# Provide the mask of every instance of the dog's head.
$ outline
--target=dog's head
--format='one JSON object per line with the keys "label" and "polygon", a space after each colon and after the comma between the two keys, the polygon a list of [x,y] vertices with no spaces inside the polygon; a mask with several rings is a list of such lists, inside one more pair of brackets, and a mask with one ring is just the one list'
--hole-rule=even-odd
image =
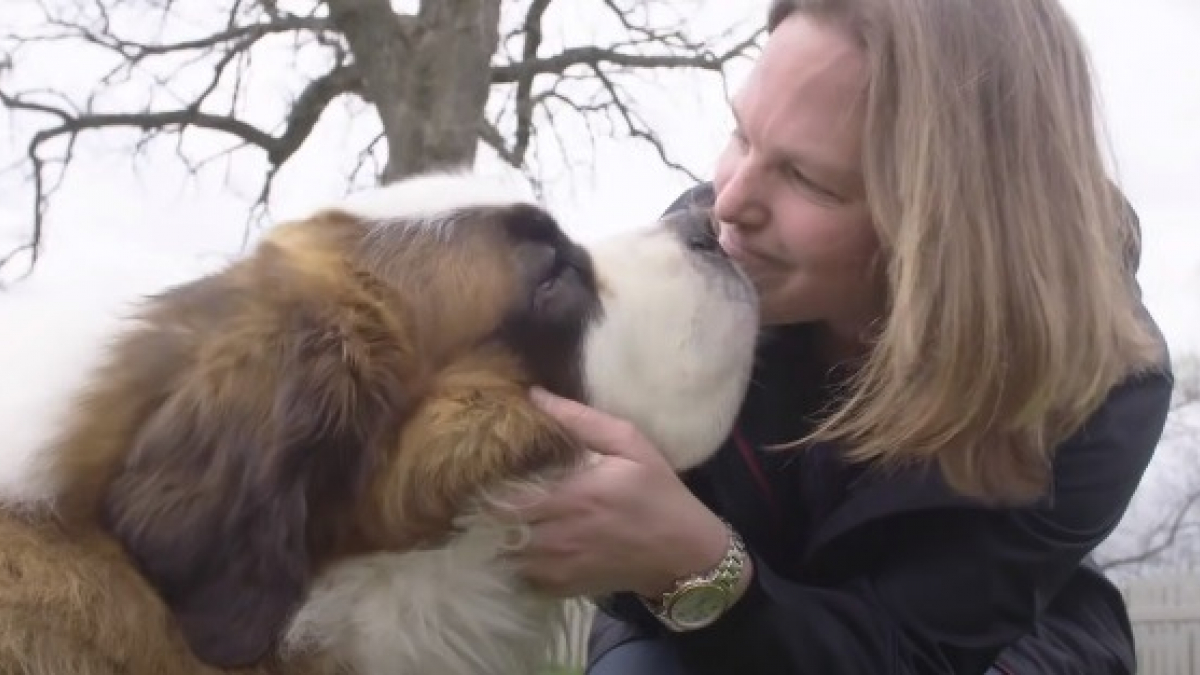
{"label": "dog's head", "polygon": [[439,174],[411,179],[353,197],[343,204],[273,229],[249,256],[216,273],[152,298],[87,389],[55,458],[63,511],[98,520],[111,530],[171,607],[198,656],[224,666],[254,662],[268,652],[321,566],[355,554],[427,545],[450,533],[455,515],[490,485],[577,460],[581,449],[527,401],[527,388],[535,383],[624,417],[645,431],[680,470],[704,460],[726,436],[747,382],[757,324],[754,290],[716,244],[706,212],[686,212],[631,232],[584,246],[566,235],[552,215],[507,185],[468,174]]}

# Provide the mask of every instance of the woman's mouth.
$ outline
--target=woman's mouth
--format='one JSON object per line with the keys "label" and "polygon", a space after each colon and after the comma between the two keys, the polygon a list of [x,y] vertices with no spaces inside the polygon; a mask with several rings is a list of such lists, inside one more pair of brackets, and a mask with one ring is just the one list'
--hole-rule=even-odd
{"label": "woman's mouth", "polygon": [[719,243],[730,257],[741,264],[759,267],[767,267],[773,264],[770,258],[746,249],[726,228],[721,228]]}

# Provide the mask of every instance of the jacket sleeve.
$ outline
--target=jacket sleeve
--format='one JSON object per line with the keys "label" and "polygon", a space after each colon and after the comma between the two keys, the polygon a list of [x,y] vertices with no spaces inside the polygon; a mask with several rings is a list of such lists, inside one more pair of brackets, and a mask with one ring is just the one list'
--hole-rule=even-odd
{"label": "jacket sleeve", "polygon": [[1089,559],[1057,594],[1038,622],[1037,629],[1025,635],[1002,652],[997,661],[1008,674],[1112,675],[1133,675],[1138,671],[1134,632],[1121,591]]}
{"label": "jacket sleeve", "polygon": [[1030,631],[1054,596],[1078,570],[1081,560],[1117,526],[1162,433],[1173,382],[1168,371],[1139,376],[1117,387],[1085,427],[1056,453],[1053,496],[1047,505],[1021,510],[992,510],[962,507],[917,511],[881,521],[889,540],[904,543],[865,560],[849,554],[840,559],[862,561],[839,576],[853,580],[836,585],[807,585],[786,580],[756,557],[755,579],[746,595],[712,627],[675,636],[683,659],[696,674],[738,673],[804,675],[835,672],[842,675],[935,674],[984,673],[1003,649]]}

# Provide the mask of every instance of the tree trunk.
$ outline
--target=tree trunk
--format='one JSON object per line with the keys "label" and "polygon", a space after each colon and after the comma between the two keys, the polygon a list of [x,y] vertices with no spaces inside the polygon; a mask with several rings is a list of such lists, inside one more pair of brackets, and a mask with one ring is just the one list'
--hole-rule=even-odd
{"label": "tree trunk", "polygon": [[500,0],[425,0],[417,17],[400,17],[394,13],[388,0],[328,0],[332,18],[346,37],[362,78],[366,97],[376,105],[388,145],[388,163],[382,179],[386,182],[423,171],[473,163],[491,85],[490,62],[499,42]]}

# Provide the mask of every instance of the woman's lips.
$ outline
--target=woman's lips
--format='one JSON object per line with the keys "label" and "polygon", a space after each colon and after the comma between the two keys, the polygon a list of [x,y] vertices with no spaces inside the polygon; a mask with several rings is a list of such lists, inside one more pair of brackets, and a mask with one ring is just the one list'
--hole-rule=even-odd
{"label": "woman's lips", "polygon": [[757,267],[768,267],[779,264],[768,257],[747,249],[741,243],[727,228],[723,227],[720,232],[719,243],[729,256],[741,264]]}

